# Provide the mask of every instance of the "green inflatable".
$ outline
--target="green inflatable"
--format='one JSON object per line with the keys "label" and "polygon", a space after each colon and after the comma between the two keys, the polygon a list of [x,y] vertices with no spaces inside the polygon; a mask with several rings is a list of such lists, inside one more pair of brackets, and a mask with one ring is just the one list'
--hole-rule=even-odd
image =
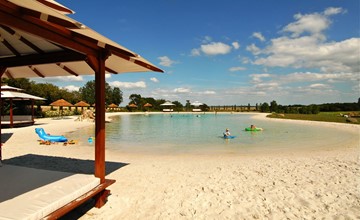
{"label": "green inflatable", "polygon": [[264,129],[260,128],[252,128],[248,127],[244,129],[246,130],[244,131],[261,131]]}

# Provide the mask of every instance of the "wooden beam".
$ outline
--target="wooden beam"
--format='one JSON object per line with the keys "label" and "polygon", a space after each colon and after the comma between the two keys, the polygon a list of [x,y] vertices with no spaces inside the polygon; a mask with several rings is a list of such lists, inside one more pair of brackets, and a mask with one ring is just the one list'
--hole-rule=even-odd
{"label": "wooden beam", "polygon": [[14,78],[9,70],[7,70],[6,69],[5,74],[7,77],[7,78],[11,79],[15,79]]}
{"label": "wooden beam", "polygon": [[[69,203],[57,210],[45,217],[44,218],[45,220],[50,219],[58,219],[68,213],[72,210],[79,206],[90,199],[91,198],[96,197],[96,200],[98,200],[99,194],[103,194],[106,188],[116,182],[115,181],[115,180],[106,179],[105,181],[90,191]],[[96,204],[98,204],[98,201],[96,201]],[[99,208],[101,207],[96,207]]]}
{"label": "wooden beam", "polygon": [[33,66],[29,66],[29,68],[33,70],[39,77],[45,78],[45,75],[42,73],[37,69]]}
{"label": "wooden beam", "polygon": [[75,61],[79,61],[84,60],[86,59],[86,55],[78,53],[74,51],[66,50],[68,51],[63,51],[44,54],[38,54],[26,55],[19,57],[12,57],[0,58],[0,66],[13,67],[22,66],[35,65],[53,63],[57,63]]}
{"label": "wooden beam", "polygon": [[2,27],[5,31],[14,36],[17,36],[21,42],[22,42],[26,45],[34,50],[38,53],[44,53],[44,51],[42,50],[34,44],[28,40],[12,29],[6,26],[2,25],[1,24],[1,29]]}
{"label": "wooden beam", "polygon": [[106,72],[113,73],[113,74],[117,74],[117,72],[107,67],[105,67]]}
{"label": "wooden beam", "polygon": [[[20,53],[8,42],[4,39],[1,40],[0,38],[0,40],[4,45],[4,46],[10,50],[14,55],[15,53],[15,56],[20,56]],[[0,37],[1,39],[1,35]]]}
{"label": "wooden beam", "polygon": [[[0,24],[6,26],[21,30],[28,33],[57,44],[63,45],[64,47],[73,49],[82,53],[87,54],[96,55],[98,50],[98,46],[92,42],[80,43],[73,37],[72,32],[64,27],[56,26],[50,24],[50,23],[42,21],[33,17],[24,15],[21,13],[20,9],[16,8],[6,7],[11,2],[4,1],[0,1]],[[5,3],[5,6],[1,5]]]}
{"label": "wooden beam", "polygon": [[52,2],[45,0],[36,0],[39,2],[43,4],[56,10],[64,12],[69,14],[73,14],[74,12],[71,10],[65,7],[61,7],[60,5],[54,4]]}
{"label": "wooden beam", "polygon": [[63,69],[67,72],[71,74],[72,75],[77,76],[79,75],[68,67],[63,64],[59,63],[56,63],[56,65],[57,65]]}

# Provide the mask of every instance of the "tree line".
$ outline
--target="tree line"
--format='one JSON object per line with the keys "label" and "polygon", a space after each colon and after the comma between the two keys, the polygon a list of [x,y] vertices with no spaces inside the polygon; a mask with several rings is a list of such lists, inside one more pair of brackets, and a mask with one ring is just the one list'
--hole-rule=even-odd
{"label": "tree line", "polygon": [[269,104],[266,102],[259,105],[259,107],[256,103],[256,110],[263,112],[287,113],[290,114],[317,114],[320,112],[327,112],[350,111],[360,111],[360,99],[359,97],[358,102],[350,103],[328,103],[322,104],[300,105],[280,105],[274,100]]}
{"label": "tree line", "polygon": [[[95,103],[95,80],[89,81],[82,87],[77,91],[71,91],[64,89],[50,83],[37,83],[28,79],[23,78],[19,79],[2,79],[2,85],[6,84],[6,85],[22,89],[27,93],[36,96],[41,97],[47,99],[41,103],[48,106],[53,102],[59,99],[64,99],[70,103],[74,104],[80,101],[84,101],[91,105]],[[120,88],[116,87],[112,88],[108,83],[105,83],[105,93],[106,95],[105,100],[107,105],[112,104],[112,103],[118,105],[123,101],[123,94]]]}
{"label": "tree line", "polygon": [[[6,84],[15,87],[22,89],[32,95],[38,96],[47,99],[41,104],[47,105],[59,99],[64,99],[73,104],[74,104],[80,101],[85,101],[91,105],[95,103],[95,80],[89,81],[77,91],[71,91],[59,87],[50,83],[37,83],[28,79],[22,78],[20,79],[2,79],[2,85]],[[269,103],[266,102],[258,104],[256,102],[255,110],[262,112],[290,113],[297,114],[316,114],[320,112],[351,111],[360,111],[360,97],[357,102],[349,103],[332,103],[303,105],[280,105],[274,100]],[[156,99],[152,97],[143,97],[139,94],[131,94],[129,97],[130,100],[127,106],[128,111],[147,111],[145,110],[159,111],[163,110],[161,104],[167,101],[163,99]],[[107,83],[105,83],[105,97],[106,105],[114,104],[119,106],[123,101],[123,93],[119,87],[112,87]],[[172,101],[174,111],[191,111],[192,107],[188,99],[184,105],[178,101]],[[209,107],[205,104],[200,106],[202,111],[208,111]],[[131,108],[129,104],[135,104],[137,108]],[[147,102],[152,107],[146,107]]]}

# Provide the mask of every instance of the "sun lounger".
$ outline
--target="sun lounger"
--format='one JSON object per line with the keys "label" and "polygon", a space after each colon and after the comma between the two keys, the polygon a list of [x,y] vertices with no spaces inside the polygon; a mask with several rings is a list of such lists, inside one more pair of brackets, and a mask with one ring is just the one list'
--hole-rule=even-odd
{"label": "sun lounger", "polygon": [[88,174],[77,174],[55,171],[50,171],[4,164],[0,169],[0,176],[4,177],[0,183],[0,219],[24,219],[28,220],[37,219],[55,219],[60,217],[83,203],[89,199],[102,193],[108,192],[104,189],[115,181],[107,180],[102,184],[100,184],[100,179]]}

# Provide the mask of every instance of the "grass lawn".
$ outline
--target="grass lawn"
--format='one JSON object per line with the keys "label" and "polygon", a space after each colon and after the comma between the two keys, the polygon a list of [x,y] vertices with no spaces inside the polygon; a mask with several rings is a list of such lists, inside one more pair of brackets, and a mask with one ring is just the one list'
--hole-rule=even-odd
{"label": "grass lawn", "polygon": [[[345,123],[360,124],[360,117],[352,118],[357,120],[357,122],[347,122],[347,117],[343,117],[339,114],[347,115],[351,112],[321,112],[318,114],[278,114],[274,113],[266,117],[277,118],[291,119],[298,120],[304,120],[317,121],[332,122]],[[358,115],[360,115],[360,112],[354,112]]]}

